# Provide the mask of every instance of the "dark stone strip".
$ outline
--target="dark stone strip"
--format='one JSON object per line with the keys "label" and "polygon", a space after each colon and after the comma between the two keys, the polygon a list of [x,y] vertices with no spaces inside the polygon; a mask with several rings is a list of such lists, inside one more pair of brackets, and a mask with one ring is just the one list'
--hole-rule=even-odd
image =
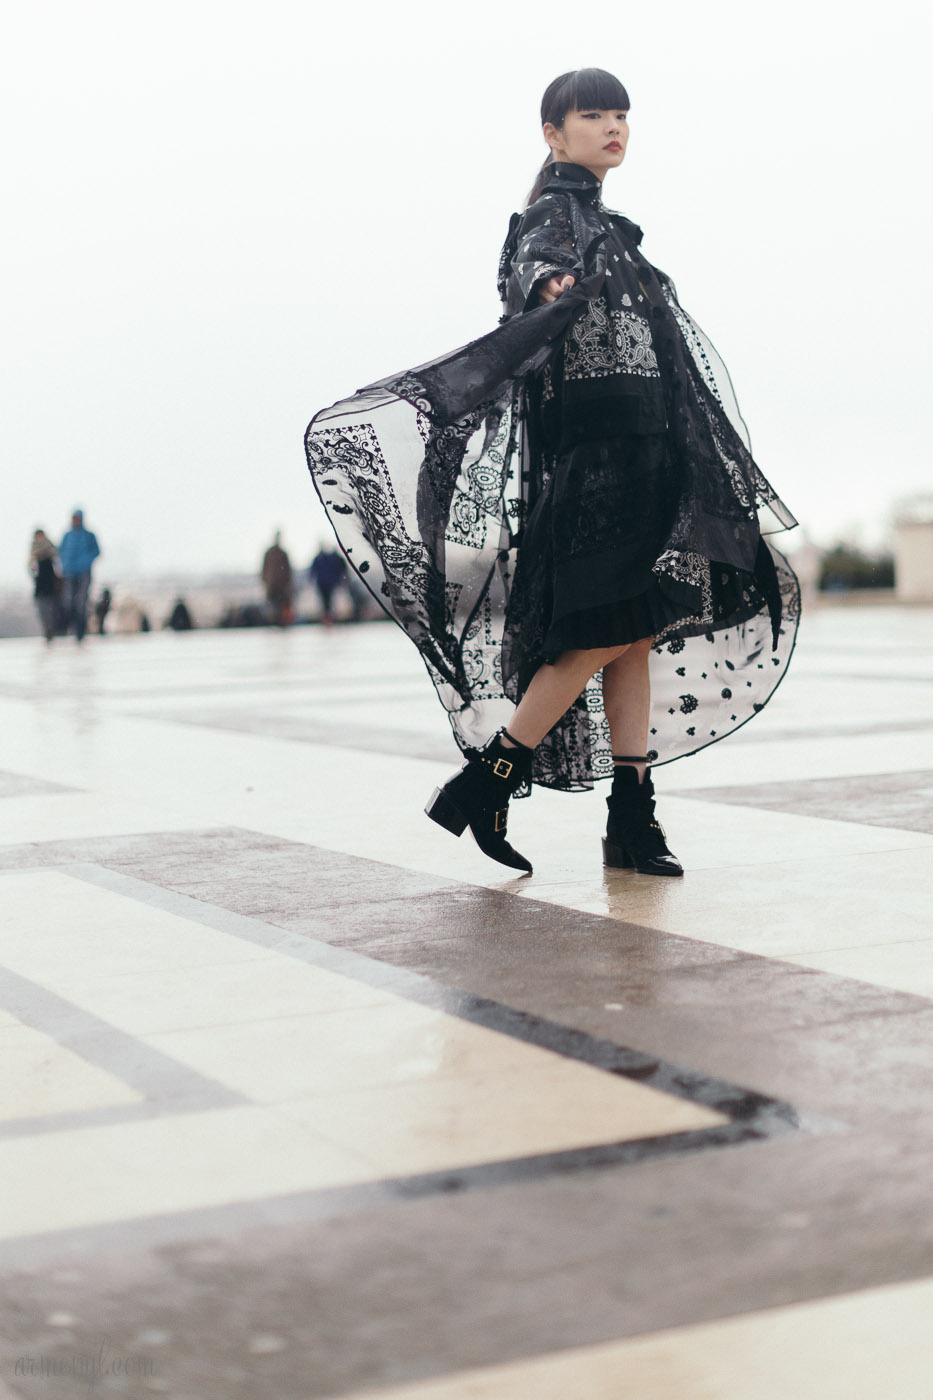
{"label": "dark stone strip", "polygon": [[[188,1112],[250,1103],[243,1095],[215,1081],[70,1002],[37,983],[7,969],[0,969],[0,1005],[24,1024],[38,1030],[142,1094],[149,1104],[165,1113]],[[94,1108],[77,1114],[54,1114],[40,1120],[44,1130],[53,1131],[59,1126],[90,1126],[99,1122],[102,1110]],[[9,1121],[2,1125],[0,1136],[21,1136],[39,1131],[35,1118]],[[114,1106],[104,1111],[118,1120],[144,1116],[139,1105]],[[70,1121],[66,1124],[57,1121],[65,1117]]]}
{"label": "dark stone strip", "polygon": [[808,817],[933,834],[933,769],[899,772],[706,788],[699,791],[683,791],[680,795],[698,800],[784,812]]}

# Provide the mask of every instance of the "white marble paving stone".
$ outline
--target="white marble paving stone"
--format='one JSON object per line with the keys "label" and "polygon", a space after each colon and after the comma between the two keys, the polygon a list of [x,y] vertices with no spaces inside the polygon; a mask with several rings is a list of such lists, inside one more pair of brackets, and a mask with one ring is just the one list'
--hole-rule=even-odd
{"label": "white marble paving stone", "polygon": [[369,1157],[385,1175],[413,1174],[570,1149],[596,1142],[626,1141],[718,1126],[727,1121],[722,1115],[683,1099],[677,1099],[628,1080],[565,1061],[516,1072],[506,1069],[456,1077],[371,1087],[278,1104],[277,1110],[323,1132],[347,1148]]}
{"label": "white marble paving stone", "polygon": [[869,859],[862,855],[835,856],[832,860],[777,861],[764,867],[745,866],[732,870],[696,870],[679,879],[646,876],[626,871],[612,871],[571,893],[566,886],[539,884],[534,897],[621,919],[647,927],[749,953],[794,960],[800,954],[891,943],[922,942],[930,938],[930,910],[933,905],[933,863],[925,851],[905,850],[874,852]]}
{"label": "white marble paving stone", "polygon": [[0,846],[126,835],[141,835],[155,831],[198,829],[204,823],[176,815],[167,805],[102,796],[97,793],[77,791],[68,793],[32,794],[6,799],[0,805]]}
{"label": "white marble paving stone", "polygon": [[[732,870],[811,860],[818,863],[842,856],[873,855],[880,852],[917,851],[933,862],[933,835],[734,804],[702,801],[702,793],[695,797],[665,796],[657,778],[657,811],[671,846],[689,874],[705,870]],[[604,799],[610,789],[605,784],[595,805],[586,794],[557,795],[560,806],[552,800],[544,820],[532,820],[538,814],[530,812],[525,824],[522,804],[517,803],[510,821],[516,843],[527,825],[535,867],[535,882],[526,882],[529,895],[534,883],[553,883],[562,867],[568,876],[580,875],[588,863],[595,873],[600,873],[602,864],[601,838],[605,832],[606,809]],[[526,804],[530,808],[537,799],[536,795]],[[569,820],[559,820],[562,810]]]}
{"label": "white marble paving stone", "polygon": [[927,998],[933,1000],[933,930],[928,940],[903,943],[882,943],[860,947],[844,948],[821,953],[795,955],[794,961],[806,967]]}
{"label": "white marble paving stone", "polygon": [[270,950],[77,879],[55,870],[0,871],[0,957],[3,965],[67,998],[73,983],[122,972],[158,971],[166,967],[205,967],[218,963],[268,959],[276,955]]}
{"label": "white marble paving stone", "polygon": [[280,1017],[377,1005],[394,998],[362,982],[327,972],[287,956],[252,959],[248,942],[238,939],[247,961],[216,963],[192,969],[188,966],[102,975],[88,982],[78,970],[68,984],[69,998],[106,1022],[134,1035],[250,1021],[264,1022]]}
{"label": "white marble paving stone", "polygon": [[[450,1084],[466,1104],[470,1092],[456,1081],[483,1085],[476,1092],[486,1095],[499,1079],[526,1076],[539,1093],[548,1092],[552,1117],[572,1116],[589,1104],[588,1116],[578,1119],[578,1134],[572,1145],[634,1137],[695,1126],[708,1126],[725,1120],[668,1095],[519,1040],[414,1003],[395,999],[376,1006],[143,1036],[144,1042],[256,1101],[271,1104],[306,1099],[336,1097],[384,1087]],[[528,1153],[542,1150],[531,1132],[526,1137]],[[347,1115],[337,1105],[330,1108],[336,1120]],[[607,1106],[613,1110],[612,1127],[607,1131]]]}
{"label": "white marble paving stone", "polygon": [[261,1107],[245,1106],[9,1139],[0,1142],[0,1167],[5,1189],[0,1194],[0,1240],[270,1197],[370,1180],[375,1176],[372,1165],[313,1129]]}
{"label": "white marble paving stone", "polygon": [[688,1400],[930,1400],[933,1369],[933,1332],[929,1326],[933,1305],[933,1281],[925,1279],[592,1346],[395,1386],[343,1394],[338,1400],[533,1400]]}
{"label": "white marble paving stone", "polygon": [[47,1115],[123,1105],[141,1102],[144,1096],[114,1075],[91,1063],[58,1042],[52,1036],[19,1022],[15,1025],[0,1025],[0,1060],[3,1070],[0,1080],[0,1121],[8,1122],[20,1119],[40,1118]]}
{"label": "white marble paving stone", "polygon": [[779,744],[749,740],[742,743],[717,743],[691,757],[658,768],[657,777],[664,773],[667,786],[683,791],[714,787],[868,775],[933,768],[933,729],[928,730],[891,731],[884,733],[786,738]]}

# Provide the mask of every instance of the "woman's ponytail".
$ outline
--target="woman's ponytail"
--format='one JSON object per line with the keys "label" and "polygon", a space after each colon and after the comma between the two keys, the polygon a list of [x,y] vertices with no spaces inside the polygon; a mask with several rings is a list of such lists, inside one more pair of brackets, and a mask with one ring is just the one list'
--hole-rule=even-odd
{"label": "woman's ponytail", "polygon": [[540,197],[548,178],[549,170],[554,162],[553,152],[550,152],[541,167],[525,202],[525,208],[531,205]]}

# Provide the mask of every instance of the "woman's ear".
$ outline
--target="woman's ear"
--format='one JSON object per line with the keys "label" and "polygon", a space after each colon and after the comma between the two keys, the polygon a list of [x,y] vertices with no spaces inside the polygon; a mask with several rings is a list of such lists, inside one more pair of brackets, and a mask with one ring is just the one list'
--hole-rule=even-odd
{"label": "woman's ear", "polygon": [[552,123],[545,122],[542,129],[545,140],[553,152],[557,151],[561,143],[562,135],[561,130]]}

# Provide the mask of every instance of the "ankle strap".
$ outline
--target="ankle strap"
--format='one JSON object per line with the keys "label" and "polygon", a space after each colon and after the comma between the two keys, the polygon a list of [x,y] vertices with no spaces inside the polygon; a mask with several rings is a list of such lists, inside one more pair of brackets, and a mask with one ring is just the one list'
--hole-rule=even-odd
{"label": "ankle strap", "polygon": [[618,755],[612,754],[614,763],[649,763],[650,759],[648,755],[640,756]]}
{"label": "ankle strap", "polygon": [[504,726],[500,731],[500,734],[510,741],[509,742],[517,748],[531,753],[534,750],[514,738]]}

